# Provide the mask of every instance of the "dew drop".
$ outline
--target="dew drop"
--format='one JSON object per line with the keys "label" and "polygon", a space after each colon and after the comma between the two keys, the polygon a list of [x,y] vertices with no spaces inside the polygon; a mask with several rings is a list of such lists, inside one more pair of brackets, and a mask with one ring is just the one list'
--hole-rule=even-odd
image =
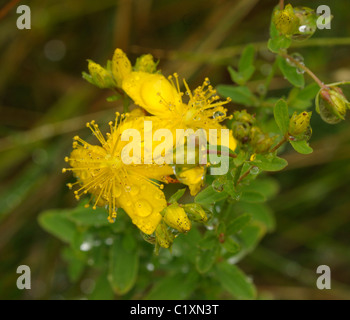
{"label": "dew drop", "polygon": [[144,200],[140,200],[135,203],[135,204],[137,215],[141,216],[142,217],[146,217],[150,215],[153,211],[153,209],[151,205],[148,201]]}
{"label": "dew drop", "polygon": [[255,166],[251,168],[250,172],[252,175],[256,175],[259,174],[260,170],[258,167]]}
{"label": "dew drop", "polygon": [[213,113],[213,117],[214,119],[219,118],[225,116],[225,113],[224,113],[220,111],[217,111]]}

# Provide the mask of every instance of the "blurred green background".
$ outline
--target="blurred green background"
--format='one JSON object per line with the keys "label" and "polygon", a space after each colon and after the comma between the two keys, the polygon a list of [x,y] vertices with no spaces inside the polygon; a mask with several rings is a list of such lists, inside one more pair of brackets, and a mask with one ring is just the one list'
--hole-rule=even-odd
{"label": "blurred green background", "polygon": [[[176,71],[189,82],[192,87],[201,83],[207,75],[213,84],[231,84],[226,65],[236,66],[244,44],[253,43],[258,50],[257,62],[258,70],[249,85],[255,90],[264,78],[267,65],[273,61],[273,55],[266,50],[271,12],[277,0],[78,0],[20,1],[0,0],[0,275],[0,299],[68,299],[85,298],[89,284],[86,279],[73,283],[68,279],[66,261],[61,258],[62,242],[45,232],[36,221],[39,213],[48,209],[76,207],[76,200],[65,185],[71,178],[61,173],[65,156],[70,153],[72,137],[77,134],[86,135],[85,122],[91,120],[110,121],[116,108],[122,110],[119,102],[107,103],[106,98],[111,92],[97,89],[82,79],[81,72],[87,69],[87,58],[102,64],[111,57],[116,47],[122,48],[133,62],[141,54],[150,53],[160,60],[160,68],[165,75]],[[253,278],[261,299],[350,299],[350,199],[349,195],[350,173],[350,131],[349,120],[335,126],[324,124],[315,112],[312,119],[313,135],[311,143],[315,153],[307,156],[297,154],[288,148],[282,156],[290,162],[286,170],[273,176],[281,183],[280,193],[270,203],[276,213],[277,229],[265,237],[259,247],[238,265]],[[318,30],[310,41],[294,44],[294,49],[304,55],[306,64],[326,83],[350,79],[350,27],[348,15],[350,8],[348,1],[334,0],[329,3],[334,17],[331,30]],[[16,286],[16,267],[23,264],[30,265],[32,272],[32,289],[20,291]],[[32,30],[18,30],[16,26],[16,7],[21,4],[29,5],[32,13]],[[326,264],[332,269],[332,290],[317,290],[316,285],[316,267]],[[279,75],[272,82],[271,89],[274,96],[286,94],[291,86]],[[303,5],[315,8],[326,1],[290,1],[294,6]],[[15,5],[7,11],[9,3]]]}

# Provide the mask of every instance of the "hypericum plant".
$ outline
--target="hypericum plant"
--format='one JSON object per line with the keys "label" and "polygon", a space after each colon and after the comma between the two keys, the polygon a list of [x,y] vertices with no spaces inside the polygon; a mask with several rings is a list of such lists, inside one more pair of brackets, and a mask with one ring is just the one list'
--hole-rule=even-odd
{"label": "hypericum plant", "polygon": [[[253,93],[246,84],[255,73],[254,59],[255,49],[249,44],[242,53],[237,70],[229,66],[228,70],[235,85],[219,85],[215,90],[207,78],[196,90],[191,90],[185,80],[181,81],[178,74],[164,76],[150,54],[139,57],[133,66],[123,51],[118,48],[105,68],[90,60],[88,64],[89,73],[83,73],[83,77],[95,86],[115,90],[109,101],[124,99],[124,114],[117,113],[116,122],[109,122],[109,132],[104,135],[94,121],[87,124],[98,141],[89,143],[75,136],[71,155],[64,160],[71,166],[62,172],[72,171],[76,181],[68,184],[69,189],[77,185],[74,195],[78,200],[86,193],[91,197],[75,209],[46,212],[39,217],[43,227],[69,244],[64,253],[72,280],[78,280],[87,264],[101,269],[99,281],[104,284],[107,278],[115,293],[133,297],[133,292],[144,291],[151,282],[139,268],[140,262],[145,265],[158,266],[169,274],[147,293],[147,298],[167,298],[167,294],[174,298],[195,297],[193,293],[199,288],[224,288],[236,298],[255,298],[256,291],[252,283],[235,264],[254,249],[265,234],[275,228],[274,216],[266,202],[277,193],[278,183],[264,173],[280,171],[287,166],[287,161],[277,155],[280,147],[288,142],[298,153],[307,154],[313,151],[309,144],[312,133],[310,122],[312,101],[315,97],[316,111],[326,123],[334,124],[344,120],[349,104],[340,87],[348,82],[325,84],[304,64],[303,57],[298,53],[288,53],[292,41],[305,41],[315,33],[317,15],[309,8],[293,8],[291,4],[284,6],[282,0],[273,12],[267,48],[277,56],[273,66],[258,94]],[[270,83],[278,69],[293,86],[287,97],[267,97]],[[125,162],[123,151],[130,139],[123,139],[123,132],[128,129],[141,131],[140,137],[135,140],[130,162]],[[151,130],[165,129],[172,134],[166,144],[159,135],[157,142],[149,144],[146,123],[152,123]],[[195,155],[181,163],[175,162],[180,151],[192,143]],[[227,166],[220,174],[213,169],[218,167],[214,155],[228,158]],[[197,129],[209,136],[209,144],[201,145],[199,136],[192,135]],[[236,110],[230,105],[230,101],[251,109]],[[315,83],[305,86],[304,73],[309,75]],[[129,112],[130,99],[139,107]],[[213,128],[219,131],[215,137],[211,136]],[[187,131],[178,139],[178,130]],[[221,102],[217,92],[227,99]],[[223,129],[230,129],[225,139]],[[141,233],[143,241],[137,234],[137,227]],[[159,255],[148,255],[152,250]],[[144,148],[137,153],[137,146]],[[163,268],[158,262],[163,259]]]}

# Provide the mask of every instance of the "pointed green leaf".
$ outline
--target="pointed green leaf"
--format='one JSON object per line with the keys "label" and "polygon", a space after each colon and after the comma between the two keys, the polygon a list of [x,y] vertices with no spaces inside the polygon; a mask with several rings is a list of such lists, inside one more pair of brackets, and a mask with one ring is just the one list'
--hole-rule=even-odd
{"label": "pointed green leaf", "polygon": [[289,64],[286,59],[278,55],[277,60],[278,66],[282,73],[285,78],[293,85],[297,87],[303,87],[305,83],[304,75],[301,73],[297,73],[297,68]]}
{"label": "pointed green leaf", "polygon": [[198,279],[197,273],[192,272],[185,275],[181,273],[161,278],[160,281],[155,284],[145,299],[148,300],[183,300],[188,298],[195,289],[196,284]]}
{"label": "pointed green leaf", "polygon": [[274,108],[274,117],[277,124],[283,135],[284,135],[288,132],[289,126],[289,114],[287,102],[282,99],[280,99],[276,104]]}
{"label": "pointed green leaf", "polygon": [[305,154],[309,154],[313,152],[313,150],[309,145],[307,141],[303,140],[301,141],[290,141],[290,142],[292,146],[298,153]]}
{"label": "pointed green leaf", "polygon": [[227,235],[233,235],[235,234],[244,228],[250,222],[252,217],[251,216],[250,214],[244,214],[236,218],[232,221],[229,224],[226,231]]}
{"label": "pointed green leaf", "polygon": [[275,156],[271,155],[270,157],[267,157],[263,155],[257,155],[255,160],[250,163],[255,166],[264,171],[269,171],[271,172],[283,170],[288,164],[288,163],[285,159]]}
{"label": "pointed green leaf", "polygon": [[243,192],[241,196],[240,201],[244,202],[255,203],[259,203],[264,202],[266,201],[266,197],[262,194],[254,191],[246,191],[248,192]]}
{"label": "pointed green leaf", "polygon": [[76,225],[71,221],[67,217],[67,212],[62,210],[50,210],[41,214],[38,219],[39,223],[43,229],[52,234],[64,242],[69,243],[73,242],[76,231]]}
{"label": "pointed green leaf", "polygon": [[[139,264],[139,255],[136,249],[129,245],[129,241],[122,241],[116,239],[110,249],[110,255],[109,266],[108,279],[114,292],[118,294],[124,294],[131,290],[134,285],[136,281],[138,272]],[[131,237],[131,235],[124,235],[124,237]]]}
{"label": "pointed green leaf", "polygon": [[229,85],[219,85],[218,87],[217,85],[217,90],[220,95],[231,98],[233,102],[247,106],[254,106],[258,103],[257,99],[247,86],[240,86],[236,87]]}
{"label": "pointed green leaf", "polygon": [[182,188],[184,189],[180,189],[173,194],[169,199],[168,202],[172,204],[173,203],[177,202],[184,194],[186,190],[186,188]]}
{"label": "pointed green leaf", "polygon": [[205,205],[212,204],[216,202],[224,199],[228,196],[226,192],[225,191],[221,192],[216,192],[213,188],[212,186],[208,186],[208,187],[199,193],[197,195],[194,200],[197,203]]}
{"label": "pointed green leaf", "polygon": [[235,265],[231,265],[225,262],[224,262],[217,265],[215,269],[215,278],[219,281],[223,288],[233,295],[236,299],[255,299],[257,294],[256,289],[254,285],[250,279]]}
{"label": "pointed green leaf", "polygon": [[199,249],[197,253],[196,260],[196,269],[197,269],[199,273],[203,274],[209,271],[212,267],[213,266],[216,259],[217,258],[218,248],[219,247],[215,246],[213,248],[206,250]]}

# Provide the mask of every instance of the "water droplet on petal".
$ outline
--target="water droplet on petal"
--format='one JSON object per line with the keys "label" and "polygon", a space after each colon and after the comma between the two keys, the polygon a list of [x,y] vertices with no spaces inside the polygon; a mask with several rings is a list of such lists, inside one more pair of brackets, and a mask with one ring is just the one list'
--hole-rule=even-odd
{"label": "water droplet on petal", "polygon": [[149,202],[145,200],[140,200],[136,202],[135,205],[137,215],[138,215],[142,217],[146,217],[150,215],[153,211],[153,208]]}
{"label": "water droplet on petal", "polygon": [[140,189],[138,186],[134,185],[133,185],[130,190],[130,194],[131,196],[135,196],[139,193]]}

